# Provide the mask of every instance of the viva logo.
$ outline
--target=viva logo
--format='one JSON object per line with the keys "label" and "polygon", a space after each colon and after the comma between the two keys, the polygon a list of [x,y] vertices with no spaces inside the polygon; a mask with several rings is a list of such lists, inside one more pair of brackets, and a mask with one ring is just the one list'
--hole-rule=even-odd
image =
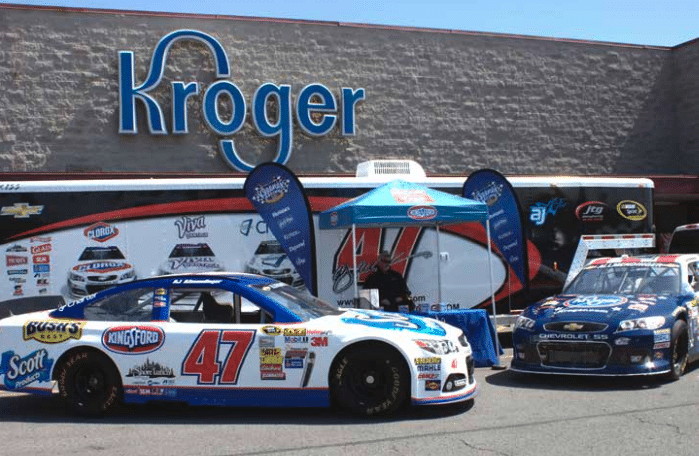
{"label": "viva logo", "polygon": [[[217,80],[204,89],[199,82],[172,81],[169,88],[172,95],[172,135],[188,135],[187,100],[203,92],[201,103],[202,114],[208,128],[222,138],[219,142],[220,151],[227,164],[234,169],[246,172],[250,171],[256,166],[243,160],[236,149],[232,136],[241,130],[246,122],[247,106],[246,99],[239,87],[229,79],[231,70],[227,54],[220,42],[208,34],[195,30],[176,30],[164,36],[155,47],[148,74],[142,83],[136,82],[134,72],[134,53],[130,51],[119,51],[119,134],[137,134],[136,106],[139,101],[145,109],[150,135],[168,135],[164,113],[157,100],[148,93],[158,87],[163,77],[168,51],[178,41],[195,41],[205,44],[211,52],[214,60]],[[309,83],[297,94],[292,104],[291,85],[267,82],[257,88],[251,99],[252,124],[260,135],[267,138],[277,138],[277,151],[273,162],[286,164],[290,157],[293,145],[293,118],[304,133],[313,137],[325,136],[331,132],[339,120],[339,127],[341,136],[355,136],[355,110],[357,103],[365,99],[365,89],[341,88],[339,103],[331,90],[319,83]],[[229,102],[232,107],[231,115],[222,116],[219,110],[221,102]],[[269,109],[272,102],[275,109]],[[272,116],[269,111],[277,111]]]}

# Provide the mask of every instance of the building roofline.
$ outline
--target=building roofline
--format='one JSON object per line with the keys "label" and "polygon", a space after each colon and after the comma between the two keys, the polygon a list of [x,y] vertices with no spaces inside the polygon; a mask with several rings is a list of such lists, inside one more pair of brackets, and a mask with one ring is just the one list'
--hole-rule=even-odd
{"label": "building roofline", "polygon": [[589,40],[566,38],[547,37],[530,35],[448,29],[416,27],[330,21],[281,18],[273,18],[254,16],[245,16],[210,14],[161,12],[154,11],[86,8],[72,7],[16,4],[6,3],[8,4],[0,4],[0,9],[24,9],[73,13],[114,14],[133,16],[143,16],[210,19],[246,21],[253,22],[267,22],[276,23],[348,27],[415,32],[421,32],[488,37],[508,38],[568,43],[660,50],[670,50],[696,42],[699,38],[673,46],[660,46]]}

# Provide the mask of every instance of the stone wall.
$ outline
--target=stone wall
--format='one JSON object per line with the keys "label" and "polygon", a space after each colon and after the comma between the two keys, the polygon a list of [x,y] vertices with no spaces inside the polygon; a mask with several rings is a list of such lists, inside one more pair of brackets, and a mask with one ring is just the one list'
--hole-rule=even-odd
{"label": "stone wall", "polygon": [[[200,113],[200,96],[189,107],[189,135],[150,136],[140,107],[138,135],[118,135],[118,50],[129,50],[135,54],[135,81],[144,81],[155,45],[164,35],[178,29],[197,29],[215,37],[224,46],[232,65],[231,79],[249,99],[261,83],[291,84],[293,95],[310,82],[321,82],[338,96],[341,87],[365,88],[367,98],[357,106],[357,136],[344,137],[336,130],[324,137],[307,137],[295,125],[293,153],[287,165],[298,173],[354,172],[357,162],[381,158],[409,158],[420,162],[428,173],[466,173],[486,166],[508,174],[630,174],[635,175],[693,173],[699,168],[699,43],[667,48],[458,32],[359,26],[350,24],[277,21],[199,16],[87,11],[0,5],[0,172],[65,171],[231,172],[219,155],[218,138],[206,126]],[[163,83],[156,96],[168,118],[170,108],[169,81],[199,81],[204,87],[215,80],[211,53],[204,45],[192,41],[175,43],[169,53]],[[273,159],[277,140],[260,137],[249,121],[234,137],[237,148],[248,162],[259,163]]]}

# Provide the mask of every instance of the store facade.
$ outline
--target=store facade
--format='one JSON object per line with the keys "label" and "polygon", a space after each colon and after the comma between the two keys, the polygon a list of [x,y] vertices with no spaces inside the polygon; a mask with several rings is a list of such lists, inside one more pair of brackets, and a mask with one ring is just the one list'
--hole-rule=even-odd
{"label": "store facade", "polygon": [[4,103],[0,120],[0,169],[7,177],[37,173],[181,173],[229,174],[245,172],[257,164],[274,159],[300,174],[353,173],[358,163],[378,158],[402,158],[418,161],[428,173],[465,175],[479,168],[494,168],[505,174],[630,175],[656,178],[658,232],[666,231],[676,224],[699,221],[697,172],[699,162],[699,41],[691,41],[672,48],[456,31],[372,26],[343,23],[0,5],[0,94]]}

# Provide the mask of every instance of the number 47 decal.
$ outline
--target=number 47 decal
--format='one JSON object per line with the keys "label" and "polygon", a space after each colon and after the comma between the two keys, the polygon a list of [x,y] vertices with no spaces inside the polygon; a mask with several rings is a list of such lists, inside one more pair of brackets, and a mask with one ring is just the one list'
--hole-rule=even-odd
{"label": "number 47 decal", "polygon": [[[203,330],[199,335],[187,354],[182,365],[182,375],[198,376],[197,383],[202,384],[237,384],[240,369],[254,339],[255,331],[251,330],[244,331],[236,330]],[[228,351],[223,362],[219,362],[219,353],[225,344]]]}

